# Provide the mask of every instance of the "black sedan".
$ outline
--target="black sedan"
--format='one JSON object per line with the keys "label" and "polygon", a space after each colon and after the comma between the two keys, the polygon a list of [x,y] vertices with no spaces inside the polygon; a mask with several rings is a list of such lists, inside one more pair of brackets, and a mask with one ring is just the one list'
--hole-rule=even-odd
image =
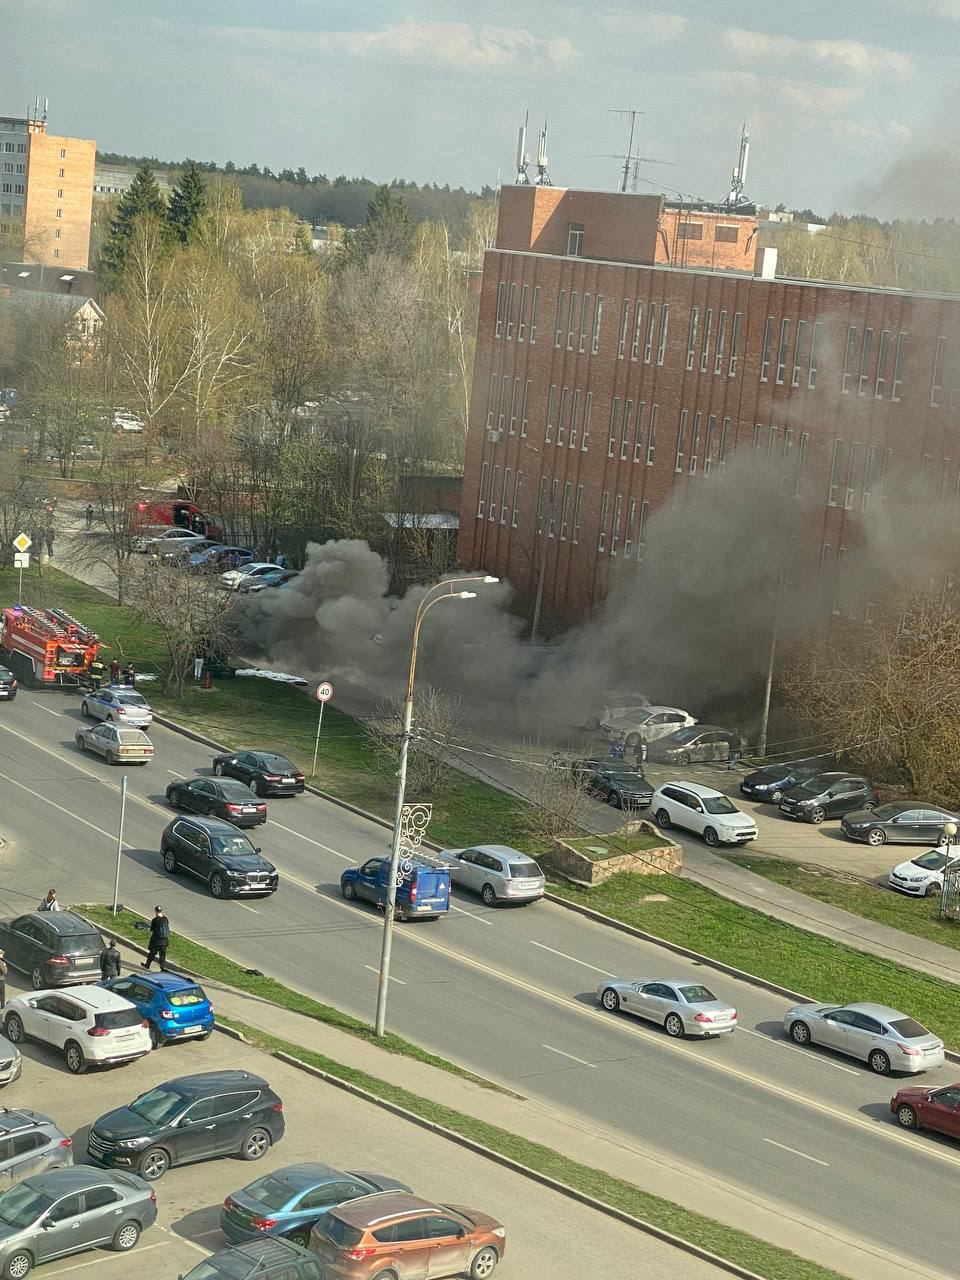
{"label": "black sedan", "polygon": [[915,843],[936,847],[946,822],[960,823],[960,815],[914,802],[887,804],[872,810],[860,809],[844,814],[840,827],[848,839],[877,846],[887,843]]}
{"label": "black sedan", "polygon": [[786,790],[778,808],[785,816],[819,825],[825,818],[840,817],[847,813],[870,808],[875,801],[874,791],[867,779],[861,776],[853,776],[838,772],[828,772],[818,774],[799,785]]}
{"label": "black sedan", "polygon": [[16,696],[18,685],[17,680],[13,672],[4,666],[0,666],[0,700],[12,701]]}
{"label": "black sedan", "polygon": [[233,778],[245,783],[249,789],[259,796],[274,795],[289,795],[303,792],[305,787],[305,777],[287,757],[271,752],[252,750],[242,750],[232,753],[220,755],[214,758],[213,767],[215,775]]}
{"label": "black sedan", "polygon": [[743,777],[740,783],[740,790],[742,794],[758,801],[778,804],[785,791],[806,781],[821,771],[819,763],[793,762],[767,766]]}
{"label": "black sedan", "polygon": [[176,780],[166,787],[166,798],[171,807],[188,812],[217,817],[229,822],[238,827],[250,827],[267,822],[267,803],[252,796],[248,787],[235,779],[223,778],[198,778],[191,780]]}
{"label": "black sedan", "polygon": [[662,738],[654,740],[648,744],[648,760],[684,766],[694,762],[727,761],[732,751],[739,752],[742,748],[743,742],[738,732],[710,725],[699,724],[682,728]]}
{"label": "black sedan", "polygon": [[616,808],[623,809],[632,809],[648,807],[652,800],[654,789],[640,770],[632,768],[621,762],[604,759],[586,759],[575,761],[571,767],[572,774],[586,791]]}

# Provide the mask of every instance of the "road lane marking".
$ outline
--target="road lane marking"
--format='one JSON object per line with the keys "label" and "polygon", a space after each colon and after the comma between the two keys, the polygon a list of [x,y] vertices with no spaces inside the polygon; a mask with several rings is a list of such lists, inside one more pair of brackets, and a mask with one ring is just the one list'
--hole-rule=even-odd
{"label": "road lane marking", "polygon": [[531,945],[549,952],[555,955],[592,970],[606,977],[612,978],[616,975],[557,950],[544,944],[531,940]]}
{"label": "road lane marking", "polygon": [[596,1064],[590,1062],[582,1059],[548,1044],[543,1043],[541,1047],[591,1069],[596,1069]]}
{"label": "road lane marking", "polygon": [[824,1161],[797,1150],[768,1138],[763,1138],[764,1142],[796,1156],[828,1168],[830,1167],[828,1163]]}
{"label": "road lane marking", "polygon": [[[61,813],[90,828],[110,840],[115,842],[117,833],[107,831],[99,827],[39,793],[34,786],[27,786],[6,774],[0,772],[0,778],[21,790],[27,793]],[[124,841],[122,846],[127,849],[134,848],[128,842]]]}
{"label": "road lane marking", "polygon": [[740,1024],[738,1030],[765,1040],[778,1047],[799,1053],[806,1057],[808,1061],[819,1063],[845,1073],[856,1076],[860,1074],[855,1070],[832,1061],[827,1058],[800,1048],[783,1040]]}
{"label": "road lane marking", "polygon": [[[86,1261],[57,1268],[46,1273],[50,1276],[60,1275],[112,1260],[119,1260],[122,1255],[116,1253],[113,1259],[108,1256],[102,1256]],[[160,1241],[152,1244],[138,1244],[137,1251],[138,1257],[149,1250],[161,1247]]]}
{"label": "road lane marking", "polygon": [[47,713],[58,718],[62,718],[62,714],[52,710],[36,700],[30,699],[31,703],[43,710]]}
{"label": "road lane marking", "polygon": [[487,925],[488,927],[492,926],[492,922],[481,917],[473,912],[463,909],[451,903],[449,905],[450,910],[469,917],[477,922]]}
{"label": "road lane marking", "polygon": [[252,907],[247,904],[241,902],[237,902],[236,905],[255,914],[259,914],[258,910]]}
{"label": "road lane marking", "polygon": [[268,823],[288,833],[306,841],[340,858],[353,863],[354,859],[318,841],[295,830],[287,827],[273,819],[269,819]]}
{"label": "road lane marking", "polygon": [[179,778],[183,775],[179,772],[167,769],[166,772],[172,777]]}
{"label": "road lane marking", "polygon": [[[400,985],[407,985],[406,982],[390,975],[388,980],[399,984]],[[371,972],[379,975],[379,970],[373,966],[369,965],[364,965],[364,968]]]}

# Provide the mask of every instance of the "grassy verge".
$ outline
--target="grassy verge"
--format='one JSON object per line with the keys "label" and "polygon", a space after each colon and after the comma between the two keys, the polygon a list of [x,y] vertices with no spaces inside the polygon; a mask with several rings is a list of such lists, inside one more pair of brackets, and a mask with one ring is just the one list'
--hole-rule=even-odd
{"label": "grassy verge", "polygon": [[[211,981],[219,981],[271,1003],[309,1017],[396,1054],[408,1057],[458,1076],[489,1090],[501,1092],[498,1086],[392,1033],[377,1038],[372,1027],[361,1020],[289,988],[273,979],[248,973],[244,967],[193,941],[173,933],[168,952],[169,962]],[[115,918],[110,908],[102,905],[84,905],[77,908],[107,934],[137,945],[145,945],[145,918],[130,910],[121,910]]]}
{"label": "grassy verge", "polygon": [[457,1133],[606,1204],[633,1215],[772,1280],[842,1280],[838,1273],[641,1189],[621,1179],[571,1159],[544,1146],[405,1090],[244,1024],[231,1025],[254,1045],[270,1052],[282,1052]]}
{"label": "grassy verge", "polygon": [[874,1001],[903,1009],[935,1031],[950,1047],[960,1049],[960,1016],[955,987],[940,980],[809,933],[729,901],[692,882],[662,876],[624,873],[590,889],[562,883],[550,886],[555,894],[762,978],[823,1001]]}

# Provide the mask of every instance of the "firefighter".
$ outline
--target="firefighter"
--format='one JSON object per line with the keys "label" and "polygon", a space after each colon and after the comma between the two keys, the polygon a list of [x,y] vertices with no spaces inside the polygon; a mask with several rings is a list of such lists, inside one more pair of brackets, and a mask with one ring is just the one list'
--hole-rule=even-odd
{"label": "firefighter", "polygon": [[106,669],[104,663],[99,660],[91,663],[88,673],[89,686],[93,692],[98,692],[103,684]]}

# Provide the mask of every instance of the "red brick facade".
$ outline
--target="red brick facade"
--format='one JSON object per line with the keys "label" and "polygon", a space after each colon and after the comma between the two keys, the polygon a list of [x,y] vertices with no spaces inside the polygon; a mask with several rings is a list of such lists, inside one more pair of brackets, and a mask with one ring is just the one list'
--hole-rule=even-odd
{"label": "red brick facade", "polygon": [[[638,246],[649,245],[649,198],[511,187],[503,191],[497,247],[485,256],[462,510],[459,561],[509,579],[530,606],[544,550],[544,620],[558,625],[585,617],[606,593],[611,567],[642,555],[648,516],[680,486],[710,485],[736,451],[752,450],[778,470],[784,501],[802,500],[802,555],[834,565],[857,540],[857,520],[878,500],[882,481],[894,465],[923,477],[932,500],[956,500],[960,459],[960,298],[778,279],[768,280],[728,270],[657,265],[638,261]],[[656,239],[669,241],[677,211],[658,206]],[[579,256],[567,253],[570,221],[584,225]],[[710,214],[709,225],[752,221]],[[607,260],[597,260],[590,246],[603,246]],[[637,210],[639,227],[629,225],[630,206]],[[626,251],[615,254],[617,235],[623,235]]]}

